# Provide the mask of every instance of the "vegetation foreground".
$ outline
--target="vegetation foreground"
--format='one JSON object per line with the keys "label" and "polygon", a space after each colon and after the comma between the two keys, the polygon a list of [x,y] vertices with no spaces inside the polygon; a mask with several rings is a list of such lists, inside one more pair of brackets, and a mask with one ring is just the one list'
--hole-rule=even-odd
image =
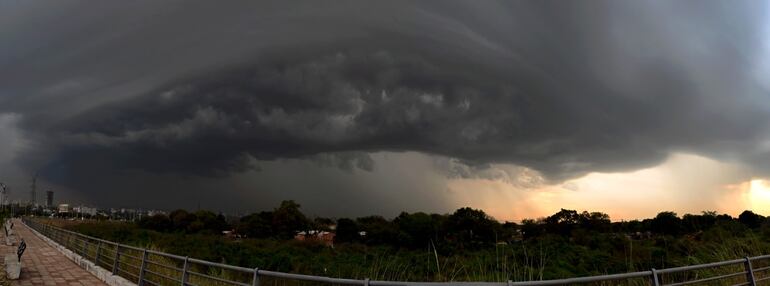
{"label": "vegetation foreground", "polygon": [[[146,217],[134,223],[99,220],[59,224],[69,229],[89,235],[126,244],[154,249],[180,255],[241,266],[286,272],[361,279],[424,281],[518,281],[562,278],[639,271],[705,263],[765,254],[770,254],[770,220],[749,211],[743,213],[737,218],[706,211],[699,215],[687,214],[681,217],[672,212],[662,212],[652,219],[624,222],[612,222],[606,214],[563,210],[551,216],[535,220],[525,220],[522,224],[499,223],[479,210],[463,208],[449,214],[404,213],[391,220],[376,216],[335,220],[320,218],[310,220],[300,212],[299,205],[291,201],[286,201],[273,211],[257,213],[229,222],[222,216],[206,211],[188,212],[180,209],[169,214]],[[336,232],[333,247],[314,239],[296,240],[296,232],[304,230],[324,230]],[[234,229],[238,237],[221,235],[222,231]]]}

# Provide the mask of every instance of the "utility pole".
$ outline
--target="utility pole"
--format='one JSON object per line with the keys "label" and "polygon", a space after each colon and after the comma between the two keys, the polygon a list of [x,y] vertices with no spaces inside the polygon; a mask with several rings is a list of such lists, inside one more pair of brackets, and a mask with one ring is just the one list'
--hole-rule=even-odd
{"label": "utility pole", "polygon": [[5,206],[7,202],[7,185],[4,185],[6,184],[0,182],[0,186],[2,189],[2,191],[0,191],[0,206],[2,206],[2,210],[4,213],[5,209]]}

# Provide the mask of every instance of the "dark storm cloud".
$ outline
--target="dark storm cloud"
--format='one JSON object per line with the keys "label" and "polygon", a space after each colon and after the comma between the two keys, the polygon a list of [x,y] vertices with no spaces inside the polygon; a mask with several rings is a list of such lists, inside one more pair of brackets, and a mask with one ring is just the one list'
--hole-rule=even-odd
{"label": "dark storm cloud", "polygon": [[531,168],[556,181],[595,171],[621,171],[654,165],[673,151],[685,151],[756,164],[768,156],[766,123],[770,118],[766,82],[764,3],[734,2],[723,6],[721,2],[479,2],[341,2],[329,3],[280,1],[276,2],[204,2],[175,6],[170,3],[97,3],[58,2],[48,10],[31,3],[3,3],[0,15],[0,40],[12,44],[0,48],[2,109],[23,115],[20,126],[34,144],[18,161],[58,182],[79,181],[97,171],[131,170],[211,176],[253,169],[255,160],[306,158],[328,165],[369,170],[376,167],[366,153],[381,151],[414,151],[461,159],[472,170],[491,163],[510,163]]}

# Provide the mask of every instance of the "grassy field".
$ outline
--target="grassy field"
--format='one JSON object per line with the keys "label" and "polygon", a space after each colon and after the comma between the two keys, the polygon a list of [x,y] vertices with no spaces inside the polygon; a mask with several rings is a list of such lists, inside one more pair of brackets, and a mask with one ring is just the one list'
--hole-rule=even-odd
{"label": "grassy field", "polygon": [[[83,222],[55,221],[56,224],[81,233],[117,242],[213,261],[248,267],[287,272],[349,278],[367,278],[381,280],[436,281],[515,281],[550,279],[638,271],[712,262],[770,253],[770,241],[759,231],[743,229],[735,233],[718,227],[695,235],[667,236],[655,236],[645,239],[632,239],[622,233],[592,233],[579,238],[548,235],[528,240],[504,242],[477,249],[466,249],[447,252],[447,245],[429,244],[422,248],[408,248],[357,243],[336,244],[332,249],[319,243],[269,239],[246,239],[234,240],[215,235],[172,233],[166,233],[143,229],[132,223],[87,221]],[[716,269],[663,278],[673,281],[685,278],[702,277],[736,270],[734,269]]]}

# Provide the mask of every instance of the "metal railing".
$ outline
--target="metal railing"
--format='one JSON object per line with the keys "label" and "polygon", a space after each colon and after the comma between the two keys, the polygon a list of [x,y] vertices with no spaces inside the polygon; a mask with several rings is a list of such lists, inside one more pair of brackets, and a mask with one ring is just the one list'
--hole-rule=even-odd
{"label": "metal railing", "polygon": [[770,282],[770,255],[759,256],[705,264],[618,274],[550,280],[532,281],[478,282],[427,282],[383,281],[364,279],[344,279],[269,271],[256,268],[246,268],[191,258],[117,243],[85,235],[43,223],[33,219],[23,218],[23,222],[28,226],[95,264],[139,285],[240,285],[244,286],[273,285],[312,285],[316,283],[343,285],[378,286],[414,286],[419,285],[442,286],[535,286],[577,284],[678,286],[699,284],[704,285],[756,285]]}

